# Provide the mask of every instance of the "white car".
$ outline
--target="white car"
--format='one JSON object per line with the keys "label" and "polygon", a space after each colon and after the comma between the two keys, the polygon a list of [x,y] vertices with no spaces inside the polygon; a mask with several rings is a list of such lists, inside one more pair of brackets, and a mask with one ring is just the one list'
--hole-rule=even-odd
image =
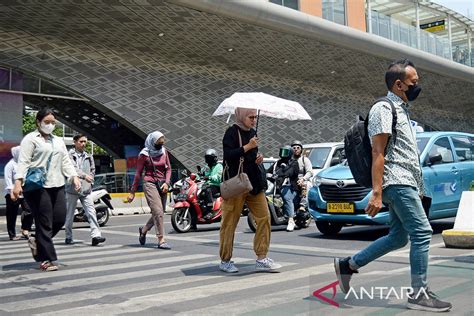
{"label": "white car", "polygon": [[344,142],[329,142],[325,143],[321,143],[303,144],[303,154],[310,159],[312,165],[313,177],[318,174],[321,170],[341,163],[344,158],[345,160],[344,149]]}

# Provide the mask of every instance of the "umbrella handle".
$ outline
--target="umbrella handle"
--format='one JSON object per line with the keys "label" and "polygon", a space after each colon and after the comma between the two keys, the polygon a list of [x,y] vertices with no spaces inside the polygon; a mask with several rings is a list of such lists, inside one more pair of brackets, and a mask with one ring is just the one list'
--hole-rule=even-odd
{"label": "umbrella handle", "polygon": [[256,134],[255,136],[259,135],[258,134],[257,131],[258,133],[258,128],[259,118],[260,110],[259,108],[257,112],[257,116],[256,129],[255,127]]}

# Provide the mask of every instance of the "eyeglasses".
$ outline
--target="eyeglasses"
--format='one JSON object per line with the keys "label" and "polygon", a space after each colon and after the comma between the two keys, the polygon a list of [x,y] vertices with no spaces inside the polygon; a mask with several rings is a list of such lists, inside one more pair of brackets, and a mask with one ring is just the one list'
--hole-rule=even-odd
{"label": "eyeglasses", "polygon": [[297,150],[301,150],[301,147],[299,146],[293,146],[292,149]]}
{"label": "eyeglasses", "polygon": [[256,120],[257,116],[248,116],[248,118],[252,120]]}

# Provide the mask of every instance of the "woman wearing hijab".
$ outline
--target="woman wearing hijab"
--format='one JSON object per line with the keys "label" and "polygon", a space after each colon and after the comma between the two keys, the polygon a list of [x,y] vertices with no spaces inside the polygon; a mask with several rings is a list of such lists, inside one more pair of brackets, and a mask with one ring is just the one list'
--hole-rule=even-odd
{"label": "woman wearing hijab", "polygon": [[133,183],[127,201],[132,202],[141,179],[143,171],[145,171],[143,185],[143,189],[148,204],[151,210],[152,214],[145,226],[139,228],[139,241],[142,246],[146,243],[146,233],[155,225],[156,235],[158,239],[158,248],[163,249],[172,249],[165,240],[164,235],[164,225],[163,218],[166,205],[167,192],[170,186],[171,170],[170,161],[166,150],[163,146],[165,142],[165,137],[161,132],[155,131],[147,136],[145,143],[145,147],[139,154],[136,171]]}
{"label": "woman wearing hijab", "polygon": [[[265,271],[272,271],[282,267],[267,256],[269,248],[271,230],[270,225],[270,217],[265,194],[265,189],[259,178],[260,174],[259,164],[263,163],[263,157],[258,151],[258,139],[256,136],[255,126],[257,117],[257,111],[253,109],[236,108],[235,113],[235,124],[227,129],[223,138],[224,163],[228,169],[228,173],[224,170],[224,181],[237,175],[241,157],[244,157],[243,168],[243,172],[247,174],[252,185],[253,189],[251,192],[224,200],[222,206],[222,221],[220,231],[220,254],[221,262],[219,268],[223,271],[229,273],[235,273],[239,271],[231,260],[232,256],[234,238],[236,227],[239,221],[244,202],[248,205],[257,225],[253,246],[257,258],[256,263],[256,270]],[[240,146],[239,134],[242,142]]]}
{"label": "woman wearing hijab", "polygon": [[[20,146],[11,147],[11,152],[13,157],[5,166],[4,170],[5,186],[6,211],[7,229],[10,240],[18,240],[21,238],[28,239],[33,220],[33,217],[31,211],[23,197],[21,197],[15,201],[13,197],[12,190],[13,189],[20,150]],[[18,211],[20,204],[22,208],[21,229],[21,237],[16,235],[16,222]]]}

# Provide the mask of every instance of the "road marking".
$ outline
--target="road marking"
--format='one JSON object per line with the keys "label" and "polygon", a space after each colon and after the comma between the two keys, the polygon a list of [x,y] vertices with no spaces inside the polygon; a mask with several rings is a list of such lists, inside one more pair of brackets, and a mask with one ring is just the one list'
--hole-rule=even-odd
{"label": "road marking", "polygon": [[[149,294],[137,297],[130,297],[125,302],[108,304],[104,301],[99,305],[110,314],[117,314],[125,312],[137,312],[165,305],[174,304],[185,304],[186,301],[191,300],[202,299],[224,294],[253,288],[257,286],[268,286],[292,280],[307,278],[311,275],[323,274],[333,270],[332,264],[322,265],[317,267],[317,271],[312,272],[312,268],[305,268],[294,270],[283,271],[277,274],[269,273],[258,273],[252,274],[244,278],[238,278],[229,276],[222,278],[222,282],[184,288],[178,290],[168,291],[157,294]],[[64,310],[47,313],[43,315],[86,314],[92,314],[97,313],[97,306],[83,306]],[[21,311],[23,306],[13,303],[8,303],[1,307],[8,311]],[[58,300],[51,300],[39,299],[38,304],[54,305]],[[100,298],[101,294],[94,290],[90,296],[96,300]],[[157,288],[149,288],[151,293]],[[70,294],[64,299],[72,299]],[[81,298],[86,298],[81,293]],[[104,295],[109,294],[105,291]]]}
{"label": "road marking", "polygon": [[[91,277],[75,279],[69,279],[43,284],[37,284],[33,287],[22,286],[10,288],[4,293],[0,293],[0,297],[16,295],[22,295],[46,291],[51,292],[57,290],[64,291],[71,288],[84,286],[85,291],[78,291],[81,295],[81,299],[90,292],[97,294],[97,290],[93,289],[88,290],[94,285],[112,281],[115,282],[125,280],[132,281],[125,286],[119,285],[108,287],[105,289],[106,295],[122,294],[143,289],[162,288],[162,287],[188,283],[210,279],[223,278],[225,274],[219,273],[217,260],[208,260],[207,262],[190,263],[165,267],[158,267],[144,270],[119,273],[112,275],[95,276]],[[179,272],[185,269],[190,269],[193,268],[198,269],[207,268],[212,269],[210,272],[198,275],[193,275],[162,279],[158,281],[155,280],[136,283],[134,280],[141,277],[162,275]],[[236,264],[240,264],[246,262],[254,262],[254,259],[244,258],[237,257],[233,259]],[[61,294],[48,296],[50,298],[55,298],[51,304],[54,305],[57,301],[58,297],[74,295]],[[253,265],[248,267],[240,268],[241,272],[253,270]],[[178,257],[176,261],[185,261]],[[289,266],[297,263],[286,263]],[[211,275],[217,271],[218,275]],[[155,264],[151,260],[150,264]],[[40,306],[35,303],[34,306]],[[213,261],[216,263],[208,262]],[[27,282],[27,280],[21,282]],[[36,299],[41,300],[41,298]]]}
{"label": "road marking", "polygon": [[[133,264],[127,262],[112,264],[101,266],[92,266],[82,267],[80,271],[75,273],[75,277],[76,276],[80,277],[81,274],[93,273],[94,272],[111,271],[115,269],[129,268],[132,267],[139,268],[142,266],[147,266],[151,264],[156,264],[169,263],[182,260],[188,260],[201,259],[215,257],[215,255],[201,254],[196,254],[194,255],[188,255],[177,257],[173,257],[161,258],[151,261],[139,262],[141,261],[133,262]],[[21,276],[5,277],[13,282],[20,282],[25,279],[29,281],[36,280],[40,280],[47,279],[53,277],[66,276],[72,273],[66,269],[60,270],[53,273],[45,273],[31,274],[26,277],[19,275]]]}

